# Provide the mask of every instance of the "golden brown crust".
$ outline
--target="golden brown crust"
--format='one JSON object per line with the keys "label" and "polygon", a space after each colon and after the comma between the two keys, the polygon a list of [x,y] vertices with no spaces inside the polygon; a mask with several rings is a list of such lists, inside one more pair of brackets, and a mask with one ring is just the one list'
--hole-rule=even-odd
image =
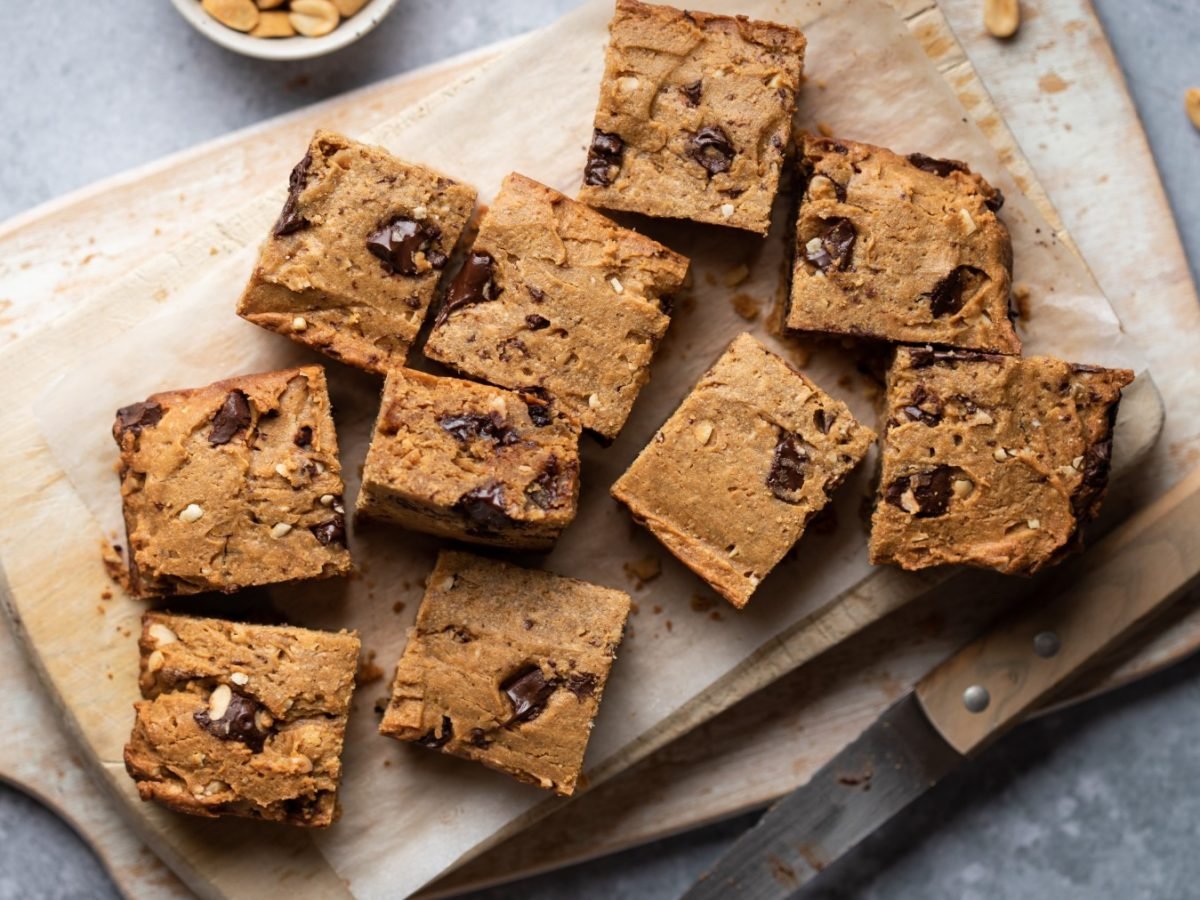
{"label": "golden brown crust", "polygon": [[338,448],[323,368],[312,366],[226,379],[203,388],[160,393],[119,411],[112,431],[120,449],[121,489],[129,550],[131,586],[138,595],[148,596],[236,590],[243,587],[349,573],[351,563],[345,540]]}
{"label": "golden brown crust", "polygon": [[[317,131],[302,162],[294,169],[288,201],[262,248],[254,272],[238,304],[238,315],[351,365],[381,373],[405,363],[408,351],[422,324],[444,267],[473,212],[477,191],[430,168],[401,161],[382,148],[358,143],[333,132]],[[386,227],[397,222],[414,233],[406,239]]]}
{"label": "golden brown crust", "polygon": [[873,431],[858,424],[845,404],[833,399],[746,333],[732,343],[614,486],[611,493],[674,554],[737,608],[745,605],[761,581],[801,537],[810,519],[828,504],[832,492],[865,455],[874,439]]}
{"label": "golden brown crust", "polygon": [[416,623],[397,669],[392,698],[381,724],[380,733],[482,763],[516,778],[566,796],[574,792],[592,726],[631,604],[627,594],[542,571],[526,569],[462,553],[443,552],[431,574]]}
{"label": "golden brown crust", "polygon": [[1096,516],[1107,482],[1111,452],[1112,429],[1122,388],[1133,380],[1132,371],[1072,365],[1049,357],[1017,358],[999,355],[901,348],[888,375],[882,477],[872,524],[870,550],[872,563],[894,563],[911,570],[955,562],[1015,574],[1032,574],[1076,547],[1080,527]]}
{"label": "golden brown crust", "polygon": [[620,0],[610,25],[610,39],[594,125],[595,135],[579,197],[585,202],[601,207],[731,226],[766,234],[790,135],[806,41],[800,30],[772,23]]}
{"label": "golden brown crust", "polygon": [[1016,354],[1021,346],[1008,313],[1013,249],[1007,229],[996,214],[1003,197],[964,163],[915,154],[905,157],[874,145],[805,135],[800,166],[805,182],[795,233],[795,259],[785,324],[788,329],[870,337],[896,342],[927,343]]}

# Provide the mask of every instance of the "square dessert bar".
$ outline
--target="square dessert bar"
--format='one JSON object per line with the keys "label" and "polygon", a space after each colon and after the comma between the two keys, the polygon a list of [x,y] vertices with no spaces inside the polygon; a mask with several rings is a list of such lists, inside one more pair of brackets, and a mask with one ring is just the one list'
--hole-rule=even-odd
{"label": "square dessert bar", "polygon": [[649,363],[669,324],[669,297],[684,281],[689,261],[665,247],[522,175],[510,174],[483,218],[478,237],[464,266],[452,283],[424,350],[427,355],[472,376],[511,389],[541,388],[551,394],[563,410],[606,439],[616,438],[640,390],[649,379]]}
{"label": "square dessert bar", "polygon": [[676,556],[732,604],[743,608],[761,581],[801,537],[810,519],[828,504],[833,491],[866,454],[875,436],[871,430],[858,424],[846,406],[831,397],[748,334],[737,337],[612,488],[612,494]]}
{"label": "square dessert bar", "polygon": [[160,393],[119,410],[112,430],[120,451],[120,480],[129,551],[131,589],[139,596],[228,592],[249,586],[345,574],[352,568],[345,538],[341,479],[337,443],[323,368],[312,366],[224,380],[203,388]]}
{"label": "square dessert bar", "polygon": [[482,544],[533,549],[548,549],[575,516],[579,486],[579,427],[573,419],[555,410],[548,398],[397,368],[386,377],[381,408],[366,461],[356,512],[365,517],[395,522],[418,531]]}
{"label": "square dessert bar", "polygon": [[799,165],[805,186],[800,200],[795,239],[795,259],[785,324],[789,329],[873,338],[896,342],[927,343],[1016,354],[1021,348],[1009,314],[1012,250],[1009,233],[996,214],[1003,201],[1001,194],[961,162],[911,154],[906,157],[867,144],[805,136]]}
{"label": "square dessert bar", "polygon": [[290,627],[253,625],[153,612],[144,615],[140,641],[140,689],[145,700],[135,703],[135,724],[124,754],[126,768],[144,801],[153,800],[179,812],[208,817],[229,815],[319,827],[330,825],[337,816],[336,792],[341,773],[340,756],[361,645],[356,635]]}
{"label": "square dessert bar", "polygon": [[788,144],[804,58],[805,37],[799,30],[778,24],[645,4],[634,0],[617,0],[580,200],[594,206],[730,226],[766,235]]}
{"label": "square dessert bar", "polygon": [[898,351],[887,380],[882,476],[872,524],[870,551],[872,563],[895,563],[908,570],[955,562],[1026,575],[1056,561],[1079,542],[1081,526],[1096,517],[1107,484],[1112,448],[1112,432],[1122,388],[1133,380],[1132,371],[1075,365],[1046,357],[1018,358],[961,351],[903,348]]}
{"label": "square dessert bar", "polygon": [[361,144],[327,131],[317,131],[304,158],[291,173],[288,198],[264,246],[237,309],[240,316],[354,366],[380,373],[405,363],[408,350],[421,327],[442,272],[473,211],[476,191],[426,167],[404,162],[377,147]]}
{"label": "square dessert bar", "polygon": [[443,552],[437,561],[395,677],[393,695],[380,727],[383,734],[479,762],[517,778],[565,796],[574,792],[592,726],[632,602],[627,594],[542,571],[526,569],[462,553]]}

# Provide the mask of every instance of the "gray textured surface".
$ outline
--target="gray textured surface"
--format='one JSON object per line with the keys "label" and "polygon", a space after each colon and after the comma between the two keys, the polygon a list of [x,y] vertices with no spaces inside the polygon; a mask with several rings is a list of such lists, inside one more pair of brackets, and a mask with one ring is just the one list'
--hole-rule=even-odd
{"label": "gray textured surface", "polygon": [[[1200,896],[1200,794],[1190,788],[1200,780],[1200,661],[1193,660],[1145,683],[1024,727],[935,791],[870,841],[850,862],[830,872],[825,897],[905,898],[971,900],[1187,898]],[[115,0],[51,5],[1,0],[0,78],[6,127],[0,135],[0,219],[95,180],[290,109],[550,21],[577,0],[407,0],[373,35],[331,59],[279,66],[234,57],[197,36],[163,0]],[[1185,87],[1200,83],[1200,24],[1195,0],[1095,0],[1142,114],[1196,272],[1200,265],[1200,138],[1180,108]],[[675,896],[752,817],[744,818],[479,896],[490,900],[653,898]],[[73,832],[20,793],[0,785],[0,898],[107,898],[116,896],[99,867]]]}

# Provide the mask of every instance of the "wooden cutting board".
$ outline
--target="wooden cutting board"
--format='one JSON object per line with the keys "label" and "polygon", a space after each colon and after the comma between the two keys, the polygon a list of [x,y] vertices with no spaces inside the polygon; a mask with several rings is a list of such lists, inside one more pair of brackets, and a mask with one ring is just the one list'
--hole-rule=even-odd
{"label": "wooden cutting board", "polygon": [[[232,149],[228,142],[222,142],[227,145],[216,152],[206,160],[199,154],[181,163],[179,169],[162,169],[156,174],[160,179],[161,190],[147,189],[146,208],[161,208],[162,212],[161,223],[152,226],[162,231],[163,225],[171,222],[170,206],[175,197],[174,185],[187,183],[186,170],[191,163],[197,163],[194,174],[207,170],[211,171],[210,165],[214,158],[221,158]],[[136,198],[135,202],[141,207],[143,198],[139,191],[141,186],[133,181],[128,183],[112,189],[112,193],[96,192],[89,198],[84,198],[84,202],[91,201],[97,205],[88,214],[97,213],[104,215],[114,209],[129,210],[129,200]],[[927,46],[935,48],[939,42],[944,42],[946,35],[941,32],[938,22],[933,17],[927,16],[913,19],[913,26],[927,38]],[[104,243],[104,252],[110,255],[105,258],[94,257],[90,260],[85,260],[81,268],[99,263],[106,264],[111,262],[114,267],[113,271],[128,267],[130,260],[134,258],[133,254],[123,257],[117,251],[117,247],[106,237]],[[19,228],[9,227],[4,235],[0,236],[0,240],[9,241],[16,233],[26,237],[36,230],[35,226],[40,222],[48,226],[44,234],[52,234],[55,212],[51,211],[46,218],[37,218],[21,224]],[[303,138],[297,137],[288,141],[281,141],[278,146],[283,149],[281,158],[269,162],[277,169],[286,164],[287,157],[294,154],[294,146]],[[84,272],[81,280],[77,287],[84,287],[91,284],[102,283],[103,274],[98,267],[90,272]],[[176,218],[175,224],[180,232],[195,220],[196,209],[188,209],[185,216]],[[69,216],[77,221],[78,207],[65,203],[60,206],[57,214]],[[312,128],[311,120],[301,124],[294,120],[289,124],[299,136]],[[713,806],[702,812],[700,817],[709,818],[729,811],[734,806],[727,806],[723,810]],[[250,146],[261,147],[266,144],[266,140],[258,140],[263,135],[257,135],[252,139],[247,137],[248,147],[237,148],[239,152],[247,152]],[[330,116],[339,114],[338,110],[327,108],[320,115],[315,117],[318,121],[331,122]],[[345,127],[351,130],[359,130],[367,125],[354,122],[351,116],[350,124],[339,124],[338,127]],[[6,254],[5,258],[19,266],[30,259]],[[952,644],[960,633],[950,629],[945,632],[945,639]],[[204,213],[208,214],[210,197],[219,204],[221,197],[209,195],[205,197]],[[645,804],[641,804],[648,820],[655,819],[654,810]],[[832,727],[829,731],[831,742],[841,740],[840,733]],[[542,852],[539,859],[540,864],[552,863],[556,860]],[[745,791],[742,796],[743,803],[747,798],[763,796],[761,790],[757,793]],[[354,102],[361,103],[366,109],[366,91],[361,94],[354,98]],[[606,845],[602,835],[596,835],[600,841],[590,849],[603,849]],[[396,86],[387,85],[369,90],[378,90],[380,99],[384,96],[384,91]],[[32,247],[36,248],[36,239],[22,245],[22,250],[28,250]],[[918,668],[924,664],[919,656],[908,665]],[[935,640],[928,652],[935,655],[939,652],[939,646]],[[396,105],[386,101],[383,105],[390,108],[387,112],[394,111]],[[19,270],[28,272],[37,268],[32,262],[27,268]],[[725,782],[732,788],[736,788],[737,784],[735,780]],[[863,708],[869,713],[872,704],[869,700]],[[943,57],[953,49],[948,46],[943,48]],[[604,795],[604,788],[592,796],[599,798]],[[60,262],[62,248],[54,247],[60,256],[55,262]],[[239,194],[232,195],[239,198],[245,196],[244,187]],[[685,822],[676,822],[668,826],[674,828]],[[170,230],[163,232],[169,241],[171,237]],[[164,201],[160,207],[155,207],[155,201]],[[762,746],[763,742],[756,737],[755,743]],[[1175,243],[1173,233],[1168,243]],[[870,691],[863,691],[864,696],[872,695]],[[22,326],[26,320],[22,318],[18,324]],[[247,166],[246,171],[251,171],[255,167]],[[970,628],[969,622],[961,627]],[[113,199],[119,199],[120,203],[113,203]],[[365,118],[363,123],[369,123],[369,118]],[[125,196],[121,196],[122,191],[129,193]],[[1187,640],[1183,642],[1185,646],[1190,645]],[[362,115],[369,116],[369,110]],[[1158,660],[1164,658],[1160,653]],[[1059,63],[1065,67],[1068,63]],[[1169,218],[1163,220],[1169,224]],[[176,176],[182,179],[175,181]],[[770,744],[769,737],[766,744]],[[569,808],[563,812],[570,812]]]}

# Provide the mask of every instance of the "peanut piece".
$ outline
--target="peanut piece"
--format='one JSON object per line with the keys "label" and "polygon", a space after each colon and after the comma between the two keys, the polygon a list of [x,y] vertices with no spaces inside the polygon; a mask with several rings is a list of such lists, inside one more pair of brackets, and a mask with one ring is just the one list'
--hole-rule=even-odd
{"label": "peanut piece", "polygon": [[1193,87],[1188,89],[1185,95],[1185,108],[1192,123],[1197,129],[1200,129],[1200,87]]}
{"label": "peanut piece", "polygon": [[202,0],[202,9],[222,24],[232,29],[243,32],[249,32],[257,25],[259,17],[258,8],[252,0]]}
{"label": "peanut piece", "polygon": [[1012,37],[1017,31],[1020,25],[1020,11],[1019,0],[984,0],[984,23],[987,30],[992,36],[1002,39]]}
{"label": "peanut piece", "polygon": [[334,3],[342,17],[348,17],[353,15],[362,9],[366,4],[367,0],[334,0]]}
{"label": "peanut piece", "polygon": [[[291,23],[289,15],[286,11],[261,12],[258,25],[248,33],[252,36],[260,38],[286,38],[295,36],[297,32]],[[293,330],[302,331],[307,324],[303,318],[297,317],[293,323]],[[305,322],[304,327],[296,327],[299,322]]]}
{"label": "peanut piece", "polygon": [[337,27],[340,17],[337,7],[328,0],[292,0],[289,17],[292,25],[300,34],[310,37],[320,37],[330,33]]}

